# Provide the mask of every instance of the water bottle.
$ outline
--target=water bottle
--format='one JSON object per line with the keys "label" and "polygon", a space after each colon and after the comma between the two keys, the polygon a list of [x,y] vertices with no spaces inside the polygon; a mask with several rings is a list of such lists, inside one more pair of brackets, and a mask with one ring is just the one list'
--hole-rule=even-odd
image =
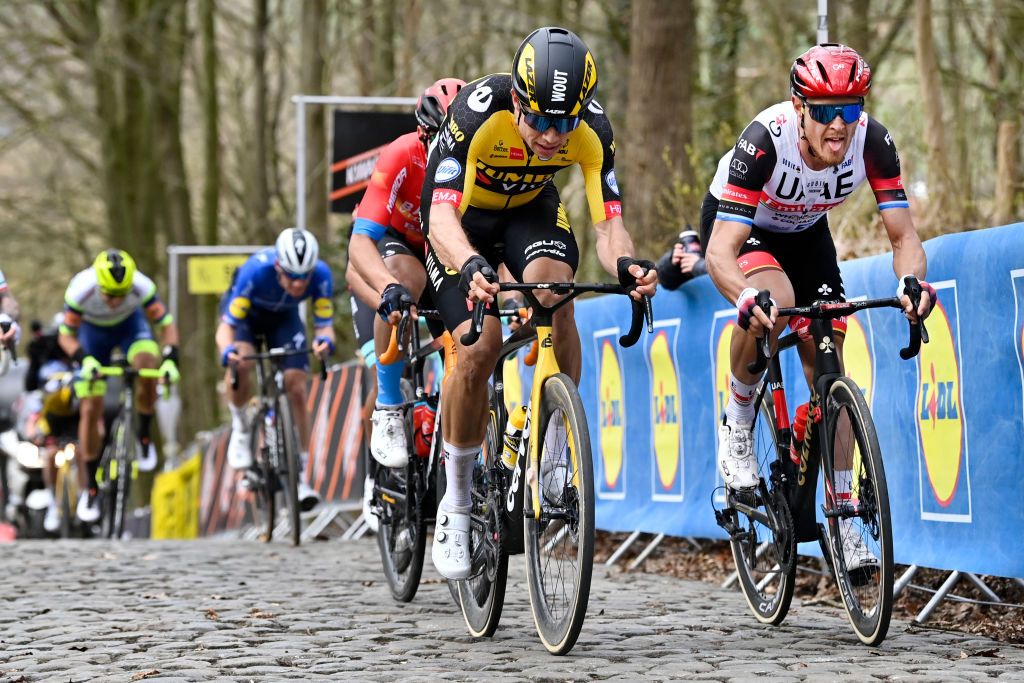
{"label": "water bottle", "polygon": [[424,458],[429,456],[432,444],[436,415],[436,409],[426,401],[420,401],[413,406],[413,433],[415,452],[418,457]]}
{"label": "water bottle", "polygon": [[692,230],[685,230],[679,234],[677,242],[683,246],[684,250],[690,253],[694,253],[698,255],[702,255],[702,249],[699,238],[696,232]]}
{"label": "water bottle", "polygon": [[793,423],[792,434],[792,439],[790,447],[790,456],[793,463],[799,466],[801,445],[806,435],[806,427],[809,408],[809,403],[798,405]]}
{"label": "water bottle", "polygon": [[501,459],[504,466],[510,470],[514,470],[518,460],[519,448],[526,419],[527,407],[522,405],[515,408],[510,414],[505,428],[503,448]]}

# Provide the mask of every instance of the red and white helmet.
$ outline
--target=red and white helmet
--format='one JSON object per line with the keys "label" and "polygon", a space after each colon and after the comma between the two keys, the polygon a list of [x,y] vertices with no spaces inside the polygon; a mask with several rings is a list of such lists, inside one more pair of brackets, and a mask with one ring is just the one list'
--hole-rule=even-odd
{"label": "red and white helmet", "polygon": [[434,134],[439,130],[446,115],[449,106],[459,91],[467,84],[458,78],[444,78],[437,81],[430,86],[421,94],[417,103],[415,114],[417,123],[429,133]]}
{"label": "red and white helmet", "polygon": [[811,48],[795,60],[791,70],[791,86],[794,94],[804,99],[819,97],[865,97],[871,85],[871,70],[865,60],[852,48],[839,44],[821,44]]}

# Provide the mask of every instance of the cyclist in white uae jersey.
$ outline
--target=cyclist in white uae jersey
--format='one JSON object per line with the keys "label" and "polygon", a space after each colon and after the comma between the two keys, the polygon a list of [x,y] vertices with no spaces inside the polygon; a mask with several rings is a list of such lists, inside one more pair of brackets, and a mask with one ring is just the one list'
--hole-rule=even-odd
{"label": "cyclist in white uae jersey", "polygon": [[[731,390],[719,434],[718,465],[724,480],[733,489],[753,488],[758,482],[757,462],[751,449],[752,399],[760,377],[747,372],[747,364],[755,358],[755,340],[769,331],[775,340],[785,325],[776,324],[777,306],[807,305],[817,300],[843,300],[845,296],[835,248],[828,229],[827,212],[841,203],[866,180],[874,192],[893,251],[893,267],[900,280],[898,288],[908,319],[926,318],[935,302],[935,290],[925,282],[926,258],[912,219],[901,179],[899,156],[887,130],[863,111],[864,98],[871,84],[870,68],[856,52],[844,45],[826,44],[813,47],[797,59],[791,70],[792,99],[766,109],[745,129],[734,149],[723,157],[702,209],[702,232],[707,249],[706,268],[719,290],[738,307],[738,327],[731,339]],[[909,274],[918,277],[925,292],[917,310],[903,293],[903,278]],[[763,288],[772,292],[773,306],[769,316],[754,305],[756,293]],[[812,378],[814,349],[807,341],[799,346],[806,376]],[[849,469],[837,462],[840,484],[836,494],[850,496]],[[845,321],[836,321],[835,342],[841,360]],[[793,319],[788,322],[803,337],[808,336],[809,320]],[[865,563],[873,560],[856,547],[845,555]]]}

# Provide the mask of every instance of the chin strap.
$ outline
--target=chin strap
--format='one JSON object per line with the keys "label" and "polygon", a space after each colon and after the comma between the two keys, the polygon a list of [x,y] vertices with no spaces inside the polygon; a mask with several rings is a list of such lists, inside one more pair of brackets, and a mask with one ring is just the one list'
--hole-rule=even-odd
{"label": "chin strap", "polygon": [[805,114],[801,109],[800,124],[800,129],[801,131],[800,140],[807,141],[808,145],[808,151],[811,156],[818,159],[818,156],[804,134],[804,118]]}

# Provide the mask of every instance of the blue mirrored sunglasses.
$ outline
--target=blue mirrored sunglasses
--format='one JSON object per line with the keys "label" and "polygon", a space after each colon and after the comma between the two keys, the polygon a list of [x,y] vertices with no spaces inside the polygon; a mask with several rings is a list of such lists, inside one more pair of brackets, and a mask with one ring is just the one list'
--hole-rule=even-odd
{"label": "blue mirrored sunglasses", "polygon": [[565,134],[576,129],[580,122],[580,117],[556,117],[526,112],[522,111],[523,118],[528,125],[535,130],[542,133],[546,132],[549,128],[554,127],[559,134]]}
{"label": "blue mirrored sunglasses", "polygon": [[812,119],[822,124],[829,124],[839,115],[846,124],[852,124],[858,121],[863,111],[863,100],[855,103],[839,104],[810,104],[805,101],[805,104]]}
{"label": "blue mirrored sunglasses", "polygon": [[303,274],[299,274],[293,273],[286,269],[282,267],[280,267],[282,273],[290,280],[297,281],[301,280],[302,281],[308,280],[312,276],[312,271]]}

